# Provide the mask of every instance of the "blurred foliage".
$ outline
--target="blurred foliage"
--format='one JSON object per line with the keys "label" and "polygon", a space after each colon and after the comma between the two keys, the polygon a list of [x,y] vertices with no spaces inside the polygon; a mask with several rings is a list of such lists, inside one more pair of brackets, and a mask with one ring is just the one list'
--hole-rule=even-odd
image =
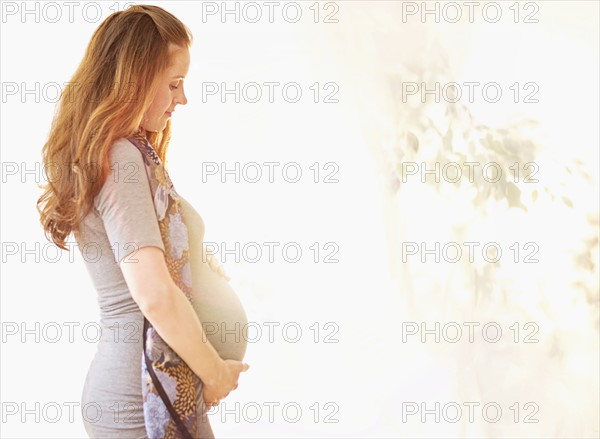
{"label": "blurred foliage", "polygon": [[[430,90],[434,83],[446,84],[455,80],[449,73],[450,69],[446,57],[436,55],[444,51],[435,47],[436,56],[428,56],[426,50],[421,54],[422,58],[413,60],[410,64],[395,66],[395,71],[386,74],[392,109],[393,120],[391,125],[375,127],[389,135],[372,150],[383,167],[385,181],[392,196],[402,190],[403,173],[402,164],[407,162],[424,163],[428,170],[434,169],[437,162],[441,170],[448,163],[458,164],[463,171],[468,170],[464,163],[471,162],[480,164],[472,175],[474,181],[470,182],[468,172],[462,172],[461,177],[455,184],[469,184],[473,189],[472,205],[485,217],[488,213],[489,201],[493,199],[498,203],[506,203],[507,208],[520,209],[524,212],[541,198],[542,192],[554,203],[560,203],[583,214],[589,211],[591,206],[578,206],[569,195],[569,182],[577,178],[583,179],[586,184],[593,185],[595,180],[585,169],[584,163],[576,159],[569,162],[561,157],[562,168],[547,175],[534,160],[543,147],[534,140],[541,137],[535,132],[541,126],[536,120],[526,119],[501,127],[492,127],[479,123],[466,104],[461,101],[451,102],[441,99],[437,102],[431,94],[423,101],[419,94],[403,98],[403,84],[408,82],[425,83]],[[599,294],[597,284],[593,280],[598,274],[597,257],[599,246],[598,216],[597,212],[589,217],[591,234],[575,257],[575,265],[584,273],[574,286],[582,291],[596,316],[596,327],[600,324],[598,320]],[[500,264],[480,268],[472,267],[476,292],[474,300],[478,302],[483,290],[491,286],[495,281],[494,273]],[[498,182],[490,182],[483,179],[482,166],[487,163],[497,163],[503,172]],[[430,175],[425,182],[440,191],[441,185],[449,183],[441,179],[437,180]],[[524,199],[524,185],[536,185],[529,192],[530,196]],[[519,174],[515,174],[515,166],[519,167]]]}

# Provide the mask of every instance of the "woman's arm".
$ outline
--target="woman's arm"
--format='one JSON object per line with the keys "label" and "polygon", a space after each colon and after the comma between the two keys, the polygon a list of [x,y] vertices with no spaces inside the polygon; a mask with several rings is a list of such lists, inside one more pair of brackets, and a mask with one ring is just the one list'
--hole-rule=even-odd
{"label": "woman's arm", "polygon": [[214,385],[222,379],[224,363],[204,333],[201,323],[190,302],[181,289],[173,282],[165,262],[163,251],[157,247],[147,246],[139,249],[120,262],[120,266],[133,298],[142,312],[165,342],[184,360],[195,374],[204,382],[210,385]]}

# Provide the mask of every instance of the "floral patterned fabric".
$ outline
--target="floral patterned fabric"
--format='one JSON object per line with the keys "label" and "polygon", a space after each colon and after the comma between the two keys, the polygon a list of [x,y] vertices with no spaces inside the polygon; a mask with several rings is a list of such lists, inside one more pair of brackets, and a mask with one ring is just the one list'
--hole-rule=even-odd
{"label": "floral patterned fabric", "polygon": [[[144,317],[143,341],[144,345],[141,361],[141,374],[143,394],[143,410],[148,437],[154,439],[191,439],[197,437],[199,403],[201,382],[188,366],[166,343],[154,329],[149,321]],[[165,247],[165,257],[169,273],[176,284],[192,303],[192,275],[189,260],[188,233],[178,195],[162,162],[141,129],[138,133],[128,138],[142,153],[154,203],[161,236]]]}

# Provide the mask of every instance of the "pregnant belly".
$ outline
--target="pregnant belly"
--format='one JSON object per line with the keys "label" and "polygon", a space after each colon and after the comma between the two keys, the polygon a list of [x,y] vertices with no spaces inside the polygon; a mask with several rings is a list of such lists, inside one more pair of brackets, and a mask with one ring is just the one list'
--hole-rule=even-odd
{"label": "pregnant belly", "polygon": [[207,262],[202,259],[201,251],[190,255],[190,263],[192,270],[193,300],[192,304],[201,322],[207,338],[222,358],[242,361],[246,352],[247,342],[247,317],[241,302],[235,292],[226,279],[211,269]]}
{"label": "pregnant belly", "polygon": [[204,235],[204,223],[202,218],[194,208],[184,197],[180,197],[181,206],[188,231],[189,253],[189,259],[192,275],[192,304],[201,322],[208,339],[222,358],[242,361],[246,351],[247,339],[247,317],[241,302],[235,292],[226,279],[211,269],[208,264],[203,243]]}

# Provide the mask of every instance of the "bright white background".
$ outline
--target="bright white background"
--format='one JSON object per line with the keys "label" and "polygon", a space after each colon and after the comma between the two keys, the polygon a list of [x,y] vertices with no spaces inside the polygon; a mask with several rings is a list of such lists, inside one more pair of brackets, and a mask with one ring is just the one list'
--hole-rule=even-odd
{"label": "bright white background", "polygon": [[[311,2],[301,2],[303,18],[293,25],[276,14],[275,23],[222,22],[214,16],[202,21],[201,2],[147,2],[165,7],[192,29],[191,67],[185,84],[189,103],[176,109],[168,158],[170,175],[178,191],[198,209],[206,224],[206,242],[299,242],[304,253],[299,263],[287,263],[277,251],[275,262],[221,261],[252,322],[298,322],[304,332],[298,344],[285,341],[280,330],[271,344],[266,335],[249,345],[245,360],[252,366],[226,401],[228,409],[239,401],[241,419],[210,415],[216,437],[598,437],[598,424],[598,4],[594,2],[537,2],[539,24],[512,23],[510,16],[493,25],[478,17],[474,23],[402,22],[402,2],[339,1],[336,23],[312,22]],[[61,2],[63,17],[54,24],[34,15],[11,15],[3,2],[1,55],[2,267],[2,403],[32,409],[40,403],[39,420],[30,414],[21,422],[21,411],[2,420],[2,437],[85,437],[78,404],[84,379],[97,345],[86,341],[80,328],[99,319],[94,289],[78,252],[60,252],[44,238],[34,205],[40,193],[40,154],[54,111],[55,84],[66,83],[79,63],[91,35],[101,21],[82,19],[83,1],[76,7],[73,23]],[[501,129],[525,117],[539,121],[534,151],[520,144],[523,157],[532,154],[541,165],[540,179],[546,189],[535,203],[529,190],[522,188],[528,212],[489,201],[485,216],[467,188],[437,192],[424,184],[405,185],[396,194],[388,191],[393,154],[427,161],[438,148],[433,129],[418,131],[416,118],[393,96],[393,81],[404,80],[408,65],[431,73],[444,56],[454,81],[538,82],[538,104],[488,104],[480,100],[468,107],[479,123]],[[541,262],[533,266],[514,265],[476,279],[469,264],[401,264],[399,241],[538,241]],[[506,333],[501,343],[402,342],[402,322],[499,322]],[[202,82],[298,82],[306,97],[296,104],[285,102],[278,92],[275,103],[220,102],[215,95],[202,102]],[[277,171],[274,182],[221,182],[214,176],[202,181],[201,162],[298,162],[304,173],[299,183],[287,183]],[[472,424],[466,411],[457,423],[413,416],[403,423],[403,403],[425,401],[431,409],[437,403],[496,402],[504,409],[500,423],[485,422],[478,409]],[[4,330],[22,322],[29,328],[55,323],[65,331],[55,344],[51,326],[37,343],[33,336],[9,335]],[[514,322],[537,322],[539,344],[512,343],[509,327]],[[311,102],[309,85],[336,82],[338,103]],[[338,183],[313,183],[310,167],[315,161],[321,165],[336,162]],[[326,241],[338,244],[337,263],[314,262],[309,246],[318,241],[323,259]],[[417,134],[421,144],[418,154],[410,156],[400,138],[407,130]],[[450,122],[433,107],[421,111],[445,131]],[[290,401],[303,409],[298,422],[291,422],[281,408]],[[537,403],[536,423],[523,423],[526,402]],[[563,171],[578,158],[589,179]],[[327,321],[337,324],[336,343],[324,343]],[[8,94],[10,82],[39,92]],[[119,3],[108,2],[100,4],[103,20]],[[64,322],[75,322],[74,342],[70,343]],[[316,321],[321,329],[318,343],[309,327]],[[520,423],[513,421],[515,401],[521,405]],[[270,422],[267,402],[279,403]],[[67,403],[75,403],[74,418],[69,420]],[[19,173],[7,172],[8,163],[17,163]],[[10,242],[21,246],[16,254],[7,251]],[[593,292],[583,300],[581,284]],[[320,2],[321,14],[335,10]],[[254,423],[255,403],[263,409]],[[590,252],[581,255],[585,242],[591,242]],[[555,201],[567,197],[574,207]]]}

